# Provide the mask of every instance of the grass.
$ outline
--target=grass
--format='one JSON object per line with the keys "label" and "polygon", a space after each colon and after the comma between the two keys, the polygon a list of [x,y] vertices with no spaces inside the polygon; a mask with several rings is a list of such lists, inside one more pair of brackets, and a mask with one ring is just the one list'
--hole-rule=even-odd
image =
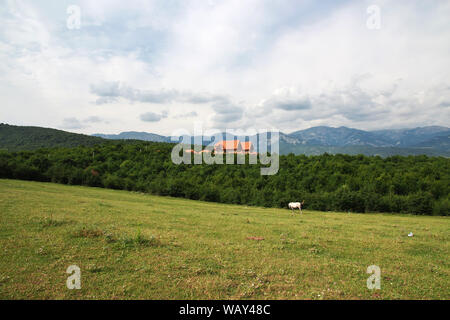
{"label": "grass", "polygon": [[[154,196],[131,192],[0,179],[0,299],[268,299],[450,299],[449,239],[450,221],[445,217],[380,214],[358,214],[306,211],[293,217],[288,209],[275,209],[229,205]],[[66,286],[66,268],[71,265],[78,265],[81,270],[81,290],[69,290]],[[381,267],[381,290],[369,290],[366,285],[367,269],[371,264]],[[406,236],[413,231],[414,237]]]}

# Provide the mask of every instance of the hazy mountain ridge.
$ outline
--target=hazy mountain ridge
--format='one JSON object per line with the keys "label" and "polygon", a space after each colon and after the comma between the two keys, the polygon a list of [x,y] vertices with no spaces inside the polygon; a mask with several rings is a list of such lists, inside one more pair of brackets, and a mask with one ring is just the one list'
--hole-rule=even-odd
{"label": "hazy mountain ridge", "polygon": [[422,142],[416,145],[417,147],[432,148],[438,148],[446,150],[450,150],[450,133],[445,134],[447,135],[441,136],[437,136],[430,139]]}
{"label": "hazy mountain ridge", "polygon": [[[395,155],[415,155],[426,154],[432,156],[450,156],[450,128],[437,126],[421,127],[409,129],[403,129],[368,131],[350,128],[341,126],[337,128],[324,126],[319,126],[293,132],[288,134],[280,132],[279,136],[280,144],[280,153],[285,154],[290,153],[303,154],[340,153],[388,156]],[[169,142],[175,142],[171,138],[158,135],[153,139],[152,134],[142,135],[142,137],[123,135],[128,133],[122,133],[118,135],[113,135],[113,139],[126,139],[129,137],[148,141]],[[227,139],[234,138],[242,140],[249,139],[236,135],[226,138],[226,134],[223,132],[218,134]],[[212,140],[204,136],[202,140],[204,145],[210,144]],[[200,137],[191,137],[191,143],[194,143],[195,139]],[[97,135],[106,138],[111,135]]]}
{"label": "hazy mountain ridge", "polygon": [[383,137],[390,140],[395,146],[415,146],[426,145],[430,146],[429,142],[433,141],[437,137],[447,137],[447,140],[450,133],[450,128],[438,126],[430,126],[428,127],[419,127],[411,129],[404,129],[384,130],[372,131],[378,136]]}
{"label": "hazy mountain ridge", "polygon": [[331,127],[319,126],[321,127],[314,127],[304,130],[297,131],[290,134],[288,136],[295,138],[303,145],[326,146],[340,146],[361,145],[377,147],[384,147],[393,146],[390,140],[371,132],[355,129],[344,127],[335,128]]}
{"label": "hazy mountain ridge", "polygon": [[[367,131],[345,127],[340,127],[336,128],[323,126],[319,126],[293,132],[288,134],[280,132],[280,141],[290,144],[296,145],[338,147],[349,146],[390,147],[433,147],[434,142],[438,146],[447,146],[446,141],[449,140],[450,128],[434,126],[409,129],[381,130],[375,131]],[[169,136],[164,136],[152,133],[131,131],[118,134],[93,134],[93,136],[101,137],[107,139],[130,139],[160,142],[173,142]],[[213,140],[203,137],[203,142],[208,143]],[[231,135],[242,140],[245,138],[237,135]],[[225,138],[227,133],[217,133]],[[193,143],[196,137],[191,137]]]}
{"label": "hazy mountain ridge", "polygon": [[[280,154],[286,154],[290,153],[312,155],[327,153],[334,154],[338,153],[349,154],[379,155],[383,157],[395,155],[418,155],[423,154],[431,156],[443,156],[450,157],[450,129],[446,127],[437,127],[437,126],[408,129],[366,131],[344,127],[335,128],[321,126],[298,131],[288,134],[279,132]],[[63,131],[55,129],[38,127],[16,126],[4,124],[0,124],[0,149],[7,151],[13,151],[32,150],[40,148],[90,146],[102,143],[106,140],[140,140],[158,142],[176,142],[169,137],[152,133],[131,131],[118,134],[95,134],[91,136]],[[203,145],[211,144],[211,139],[203,139]],[[249,138],[234,136],[238,139],[243,140]],[[193,144],[195,137],[190,137]],[[225,133],[220,134],[225,138]]]}
{"label": "hazy mountain ridge", "polygon": [[164,142],[170,142],[170,138],[156,134],[153,133],[143,132],[127,131],[129,132],[122,132],[118,134],[99,134],[101,133],[92,134],[92,136],[98,137],[106,139],[119,140],[141,140],[145,141]]}

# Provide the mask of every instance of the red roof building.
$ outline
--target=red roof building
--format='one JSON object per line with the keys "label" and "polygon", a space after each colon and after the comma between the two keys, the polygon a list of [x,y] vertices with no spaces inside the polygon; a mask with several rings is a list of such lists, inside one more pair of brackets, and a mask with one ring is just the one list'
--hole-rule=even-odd
{"label": "red roof building", "polygon": [[242,142],[238,140],[225,140],[219,142],[215,144],[214,149],[215,153],[246,153],[250,153],[254,151],[253,143],[249,142]]}
{"label": "red roof building", "polygon": [[239,140],[224,140],[226,141],[221,141],[215,144],[214,149],[215,152],[218,153],[222,153],[226,152],[231,153],[239,151],[241,151],[241,147],[240,142]]}

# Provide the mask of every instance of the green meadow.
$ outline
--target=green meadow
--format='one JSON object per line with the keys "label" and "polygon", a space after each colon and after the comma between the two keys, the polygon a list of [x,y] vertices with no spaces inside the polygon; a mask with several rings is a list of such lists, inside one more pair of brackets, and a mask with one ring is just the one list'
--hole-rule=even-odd
{"label": "green meadow", "polygon": [[[302,215],[282,209],[229,205],[158,196],[125,191],[13,180],[0,180],[0,299],[450,299],[450,219],[446,217],[381,214],[361,214],[304,210]],[[69,290],[66,285],[67,269],[71,265],[78,265],[81,271],[81,290]],[[381,268],[381,289],[368,290],[366,283],[368,278],[367,268],[373,264]]]}

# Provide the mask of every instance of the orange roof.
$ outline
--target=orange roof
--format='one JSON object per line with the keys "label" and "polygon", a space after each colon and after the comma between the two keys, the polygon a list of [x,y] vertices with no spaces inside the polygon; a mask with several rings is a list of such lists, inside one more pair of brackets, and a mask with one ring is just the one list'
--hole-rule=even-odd
{"label": "orange roof", "polygon": [[240,142],[239,140],[227,140],[229,141],[224,140],[226,141],[222,141],[215,144],[215,148],[221,148],[227,150],[231,149],[234,150],[238,149]]}

